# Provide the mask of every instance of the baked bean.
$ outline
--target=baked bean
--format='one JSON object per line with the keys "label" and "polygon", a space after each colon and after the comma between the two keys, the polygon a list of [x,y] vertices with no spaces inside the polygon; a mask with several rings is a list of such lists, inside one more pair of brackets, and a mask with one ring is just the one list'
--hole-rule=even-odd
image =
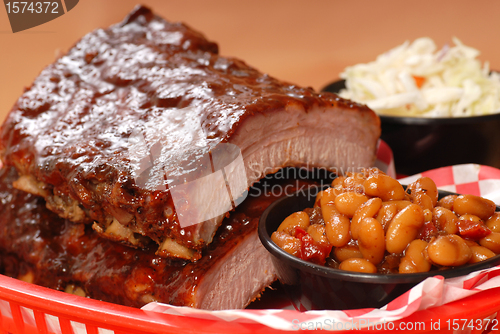
{"label": "baked bean", "polygon": [[458,217],[459,222],[460,221],[470,221],[478,223],[482,223],[482,221],[478,216],[471,214],[465,214]]}
{"label": "baked bean", "polygon": [[453,206],[455,199],[459,196],[457,195],[448,195],[438,200],[437,206],[443,207],[451,211],[453,210]]}
{"label": "baked bean", "polygon": [[479,217],[483,220],[486,220],[492,216],[495,211],[496,207],[494,202],[485,198],[473,195],[459,195],[455,200],[453,206],[453,211],[458,215],[470,214],[475,215]]}
{"label": "baked bean", "polygon": [[419,239],[414,239],[409,245],[405,252],[404,257],[400,260],[399,271],[401,273],[410,273],[425,272],[429,271],[431,267],[431,263],[427,260],[425,254],[425,250],[429,243]]}
{"label": "baked bean", "polygon": [[422,208],[415,204],[411,204],[397,213],[388,226],[386,238],[386,248],[389,253],[402,254],[411,241],[417,236],[419,230],[424,224],[424,214]]}
{"label": "baked bean", "polygon": [[368,196],[354,192],[345,192],[336,196],[335,201],[335,205],[338,211],[348,217],[351,218],[359,207],[368,200]]}
{"label": "baked bean", "polygon": [[491,231],[496,232],[500,232],[500,212],[495,212],[485,223],[486,225]]}
{"label": "baked bean", "polygon": [[320,199],[320,204],[322,208],[325,204],[333,204],[335,203],[335,199],[342,191],[338,188],[328,188],[323,191]]}
{"label": "baked bean", "polygon": [[442,207],[435,207],[433,210],[433,223],[438,229],[447,233],[452,234],[458,233],[458,224],[457,226],[458,217],[450,210],[446,208]]}
{"label": "baked bean", "polygon": [[350,229],[350,222],[349,218],[340,214],[329,216],[329,220],[325,219],[326,236],[331,245],[335,247],[341,247],[347,244],[351,240]]}
{"label": "baked bean", "polygon": [[358,173],[350,173],[350,175],[343,180],[342,185],[345,191],[360,193],[363,193],[364,189],[363,188],[363,184],[365,179],[362,174]]}
{"label": "baked bean", "polygon": [[314,202],[314,207],[320,207],[321,205],[321,199],[323,195],[324,191],[320,191],[316,196],[315,203]]}
{"label": "baked bean", "polygon": [[347,171],[345,173],[346,178],[347,177],[355,177],[363,179],[365,179],[365,177],[362,171],[361,172]]}
{"label": "baked bean", "polygon": [[329,188],[325,190],[324,190],[320,201],[321,205],[321,210],[323,218],[325,222],[331,220],[333,216],[337,215],[341,214],[340,213],[335,205],[335,199],[339,193],[339,190],[335,188]]}
{"label": "baked bean", "polygon": [[335,248],[334,251],[334,255],[337,261],[341,262],[350,258],[363,258],[363,256],[357,245],[355,245],[347,244],[347,245],[340,247]]}
{"label": "baked bean", "polygon": [[448,234],[439,236],[430,242],[427,248],[427,253],[430,260],[437,265],[453,267],[462,265],[468,262],[472,255],[472,251],[463,239],[459,236],[455,234]]}
{"label": "baked bean", "polygon": [[328,240],[326,234],[326,229],[324,225],[320,224],[312,224],[307,228],[307,232],[313,239],[315,241],[319,243],[328,243]]}
{"label": "baked bean", "polygon": [[424,222],[431,222],[433,217],[432,212],[432,211],[428,209],[424,209],[423,211],[424,215]]}
{"label": "baked bean", "polygon": [[500,233],[498,232],[493,232],[491,233],[485,237],[479,240],[479,244],[489,249],[495,253],[498,254],[500,253]]}
{"label": "baked bean", "polygon": [[359,231],[359,227],[361,220],[365,218],[374,217],[378,213],[380,209],[382,204],[382,200],[377,197],[370,199],[364,203],[357,209],[352,218],[350,226],[352,238],[357,239]]}
{"label": "baked bean", "polygon": [[395,179],[387,175],[383,174],[375,174],[370,176],[364,181],[363,185],[365,190],[365,194],[372,197],[380,197],[383,201],[396,200],[401,200],[405,198],[405,193],[404,189],[400,183]]}
{"label": "baked bean", "polygon": [[424,193],[418,193],[413,196],[413,203],[418,205],[421,206],[423,210],[431,210],[434,208],[434,204],[432,199],[431,198],[431,197]]}
{"label": "baked bean", "polygon": [[407,189],[410,191],[410,195],[413,199],[417,194],[425,194],[429,196],[432,201],[434,207],[438,200],[438,190],[436,185],[434,181],[427,177],[421,177],[409,185]]}
{"label": "baked bean", "polygon": [[325,222],[331,220],[333,216],[340,215],[340,214],[335,205],[336,204],[330,203],[329,203],[321,206],[321,210],[323,218]]}
{"label": "baked bean", "polygon": [[366,273],[376,273],[377,269],[375,265],[369,261],[365,259],[361,258],[353,258],[342,261],[339,266],[339,269],[349,271],[359,272]]}
{"label": "baked bean", "polygon": [[385,245],[384,230],[382,226],[376,219],[372,218],[364,218],[360,224],[358,244],[360,252],[362,253],[363,257],[371,262],[376,265],[380,263],[383,260],[385,252]]}
{"label": "baked bean", "polygon": [[494,252],[487,248],[483,246],[476,245],[474,246],[468,246],[471,250],[472,254],[471,258],[468,263],[475,263],[483,261],[496,255]]}
{"label": "baked bean", "polygon": [[344,179],[345,181],[346,176],[339,176],[335,178],[332,182],[331,187],[334,188],[338,186],[342,186]]}
{"label": "baked bean", "polygon": [[368,168],[364,168],[362,171],[362,173],[365,179],[373,175],[376,175],[381,174],[386,175],[384,172],[379,169],[375,167],[372,167]]}
{"label": "baked bean", "polygon": [[303,211],[299,211],[301,212],[297,212],[293,213],[283,220],[283,221],[278,228],[277,231],[281,232],[285,232],[289,234],[293,234],[293,230],[295,227],[299,227],[305,230],[307,230],[307,229],[310,224],[309,216]]}
{"label": "baked bean", "polygon": [[[392,220],[399,210],[398,211],[397,205],[392,202],[383,202],[379,211],[375,217],[381,224],[384,228],[385,231],[387,231],[388,226],[391,220]],[[411,204],[410,202],[407,203]],[[352,231],[352,226],[351,229]]]}
{"label": "baked bean", "polygon": [[393,201],[387,202],[395,205],[398,211],[398,212],[405,208],[411,204],[412,204],[411,201],[407,200],[397,200]]}
{"label": "baked bean", "polygon": [[299,254],[301,247],[301,241],[297,238],[290,235],[285,232],[284,232],[274,231],[271,236],[271,240],[277,245],[288,253],[293,255],[296,256]]}
{"label": "baked bean", "polygon": [[479,246],[480,245],[476,242],[472,240],[468,239],[464,239],[464,240],[469,247],[475,246]]}

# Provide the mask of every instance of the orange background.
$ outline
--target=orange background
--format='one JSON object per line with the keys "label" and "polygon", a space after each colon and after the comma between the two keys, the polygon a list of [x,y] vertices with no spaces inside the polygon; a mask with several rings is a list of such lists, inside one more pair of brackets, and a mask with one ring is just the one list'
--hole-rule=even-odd
{"label": "orange background", "polygon": [[[245,1],[223,0],[144,0],[140,2],[149,6],[162,16],[172,21],[182,21],[202,32],[211,40],[218,42],[221,54],[241,58],[251,65],[273,76],[304,86],[310,86],[317,89],[338,78],[339,74],[346,66],[373,60],[379,54],[405,41],[424,36],[432,37],[440,47],[454,36],[481,51],[480,59],[489,61],[492,69],[500,69],[500,1],[490,0],[473,1],[467,0],[385,0],[379,1],[343,0],[259,0]],[[87,32],[99,27],[106,27],[121,20],[140,0],[80,0],[79,4],[68,13],[50,22],[23,32],[12,33],[4,7],[0,8],[0,120],[3,120],[25,86],[29,86],[44,66],[53,61],[58,50],[65,51]]]}

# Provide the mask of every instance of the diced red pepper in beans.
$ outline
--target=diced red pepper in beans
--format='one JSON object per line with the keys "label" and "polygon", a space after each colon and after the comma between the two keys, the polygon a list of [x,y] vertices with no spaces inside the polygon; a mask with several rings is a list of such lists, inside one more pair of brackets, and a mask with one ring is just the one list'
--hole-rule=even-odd
{"label": "diced red pepper in beans", "polygon": [[295,237],[301,240],[301,247],[300,258],[304,260],[323,265],[326,261],[327,256],[330,254],[332,247],[330,244],[318,243],[304,230],[300,227],[296,227],[295,232]]}
{"label": "diced red pepper in beans", "polygon": [[462,237],[473,240],[479,240],[483,238],[492,233],[492,231],[484,225],[484,224],[469,220],[459,220],[458,225],[459,233]]}

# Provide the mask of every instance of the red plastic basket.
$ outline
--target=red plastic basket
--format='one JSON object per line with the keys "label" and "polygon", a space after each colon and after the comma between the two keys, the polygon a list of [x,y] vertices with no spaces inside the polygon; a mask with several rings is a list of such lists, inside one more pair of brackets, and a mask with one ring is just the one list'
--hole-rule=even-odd
{"label": "red plastic basket", "polygon": [[[72,295],[38,286],[0,275],[0,327],[3,333],[51,333],[74,334],[87,333],[91,334],[126,333],[279,333],[285,333],[258,323],[247,323],[235,321],[212,320],[182,316],[170,315],[117,305]],[[433,324],[432,331],[437,331],[436,322],[440,324],[440,333],[458,333],[462,331],[454,331],[451,325],[455,322],[462,324],[464,319],[495,319],[500,306],[500,287],[479,293],[464,299],[438,307],[417,312],[402,320],[394,322],[394,328],[399,328],[399,324],[425,324],[411,331],[415,333],[429,332]],[[466,333],[483,333],[491,330],[476,328],[470,331],[465,328]],[[379,333],[395,331],[381,329]],[[352,331],[340,331],[340,333],[352,333]],[[361,333],[369,330],[360,330]]]}

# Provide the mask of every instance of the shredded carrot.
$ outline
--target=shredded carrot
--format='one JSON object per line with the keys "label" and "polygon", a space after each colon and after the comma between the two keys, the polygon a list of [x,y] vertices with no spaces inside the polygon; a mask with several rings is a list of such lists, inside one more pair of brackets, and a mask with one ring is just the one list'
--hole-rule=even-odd
{"label": "shredded carrot", "polygon": [[413,76],[413,77],[418,88],[422,88],[421,87],[425,81],[425,78],[423,77],[417,76]]}

